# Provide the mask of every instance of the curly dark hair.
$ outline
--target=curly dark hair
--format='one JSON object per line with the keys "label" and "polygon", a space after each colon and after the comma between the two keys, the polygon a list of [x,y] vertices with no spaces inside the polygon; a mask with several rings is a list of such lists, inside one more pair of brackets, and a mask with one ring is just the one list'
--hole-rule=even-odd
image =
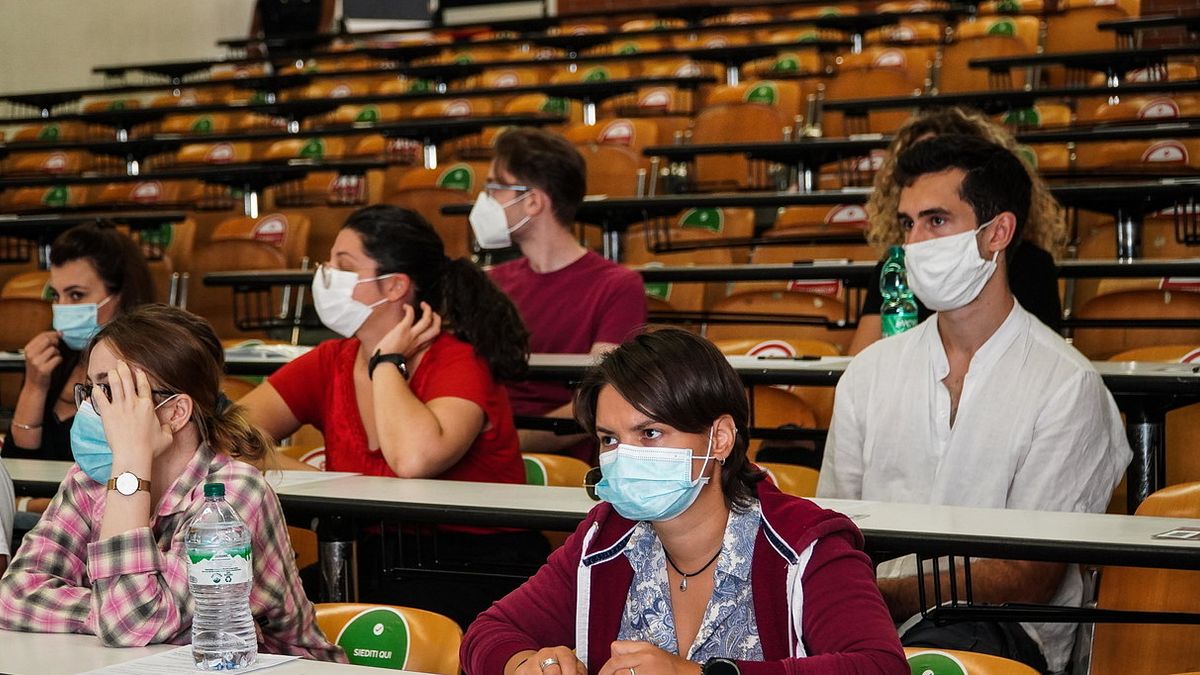
{"label": "curly dark hair", "polygon": [[378,265],[378,274],[403,273],[410,277],[416,289],[414,303],[426,302],[442,316],[445,327],[471,346],[487,362],[494,377],[499,380],[520,380],[527,370],[529,335],[514,305],[473,262],[464,258],[451,260],[445,255],[443,242],[430,224],[416,212],[391,205],[375,205],[354,211],[343,226],[359,234],[365,251]]}

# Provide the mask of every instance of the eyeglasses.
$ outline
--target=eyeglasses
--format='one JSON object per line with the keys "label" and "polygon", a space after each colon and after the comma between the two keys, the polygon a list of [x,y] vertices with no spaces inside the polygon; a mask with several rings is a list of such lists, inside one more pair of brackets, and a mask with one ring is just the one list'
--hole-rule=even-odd
{"label": "eyeglasses", "polygon": [[494,192],[504,190],[518,192],[529,192],[532,188],[528,186],[516,184],[508,184],[493,182],[486,182],[483,187],[486,194],[490,197],[492,197]]}
{"label": "eyeglasses", "polygon": [[[77,382],[74,386],[74,400],[77,409],[80,409],[85,402],[90,403],[94,411],[99,414],[92,397],[93,389],[98,388],[104,395],[108,402],[112,403],[112,393],[110,385],[105,383],[86,384]],[[152,389],[151,394],[166,397],[176,395],[175,391]]]}
{"label": "eyeglasses", "polygon": [[586,473],[584,477],[584,482],[583,486],[588,496],[594,501],[601,501],[596,492],[596,485],[603,477],[602,471],[600,467],[592,467]]}

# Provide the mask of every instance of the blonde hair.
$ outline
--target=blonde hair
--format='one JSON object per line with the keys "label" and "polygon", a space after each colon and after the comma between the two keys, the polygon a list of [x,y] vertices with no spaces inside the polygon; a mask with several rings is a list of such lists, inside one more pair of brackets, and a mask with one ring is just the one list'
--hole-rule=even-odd
{"label": "blonde hair", "polygon": [[957,134],[977,136],[1006,148],[1022,160],[1031,178],[1031,202],[1023,238],[1045,250],[1057,259],[1068,240],[1068,229],[1064,210],[1054,198],[1033,163],[1019,147],[1011,134],[1003,127],[977,113],[953,107],[925,112],[910,118],[895,134],[882,165],[874,177],[873,190],[866,205],[868,217],[867,240],[873,247],[882,250],[892,245],[903,244],[905,233],[897,218],[901,187],[895,181],[896,158],[917,141],[928,135]]}

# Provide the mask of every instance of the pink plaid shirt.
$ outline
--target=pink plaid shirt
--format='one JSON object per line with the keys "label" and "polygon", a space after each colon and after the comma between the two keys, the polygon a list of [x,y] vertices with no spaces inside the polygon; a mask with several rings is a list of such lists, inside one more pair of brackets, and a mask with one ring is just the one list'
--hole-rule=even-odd
{"label": "pink plaid shirt", "polygon": [[292,654],[325,660],[346,661],[341,649],[329,643],[315,624],[313,608],[302,589],[279,500],[258,469],[202,446],[160,501],[148,527],[132,530],[104,540],[98,540],[108,490],[74,466],[69,471],[51,505],[21,545],[0,584],[0,628],[20,631],[91,633],[110,646],[141,646],[154,643],[190,644],[193,603],[188,586],[185,547],[186,526],[202,508],[204,483],[224,482],[227,499],[253,533],[254,583],[249,602],[260,631],[260,649],[269,653]]}

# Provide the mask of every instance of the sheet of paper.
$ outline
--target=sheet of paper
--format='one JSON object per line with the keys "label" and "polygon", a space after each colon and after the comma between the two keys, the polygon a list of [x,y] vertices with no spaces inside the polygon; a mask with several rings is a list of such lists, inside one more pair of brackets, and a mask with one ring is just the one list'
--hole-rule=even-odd
{"label": "sheet of paper", "polygon": [[[199,672],[194,669],[191,645],[92,671],[87,671],[87,675],[176,675]],[[300,658],[296,656],[274,655],[260,653],[255,663],[247,667],[233,672],[248,673],[269,668]]]}
{"label": "sheet of paper", "polygon": [[336,472],[293,470],[269,470],[264,474],[271,486],[277,490],[283,487],[294,487],[299,485],[358,475],[353,472]]}

